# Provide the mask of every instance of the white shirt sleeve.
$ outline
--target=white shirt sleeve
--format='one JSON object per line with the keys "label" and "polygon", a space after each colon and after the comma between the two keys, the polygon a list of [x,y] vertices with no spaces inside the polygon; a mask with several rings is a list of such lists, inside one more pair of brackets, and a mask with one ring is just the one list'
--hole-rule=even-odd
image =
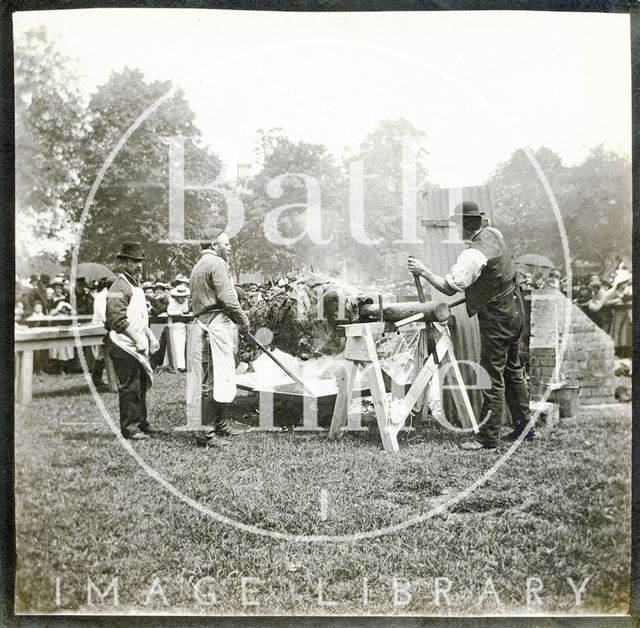
{"label": "white shirt sleeve", "polygon": [[458,292],[462,292],[476,281],[480,275],[482,269],[486,266],[488,259],[479,249],[468,248],[461,252],[455,264],[451,267],[450,271],[445,277],[448,284]]}

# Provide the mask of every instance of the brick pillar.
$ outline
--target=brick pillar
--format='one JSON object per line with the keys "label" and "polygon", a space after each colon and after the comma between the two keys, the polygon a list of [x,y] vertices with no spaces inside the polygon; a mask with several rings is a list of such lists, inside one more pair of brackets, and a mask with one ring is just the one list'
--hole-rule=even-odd
{"label": "brick pillar", "polygon": [[[614,348],[612,339],[592,321],[576,305],[570,304],[571,318],[570,326],[566,338],[567,342],[560,367],[560,381],[580,385],[580,401],[584,404],[596,404],[613,402],[615,389],[614,362]],[[529,351],[530,357],[530,392],[532,400],[539,400],[543,395],[549,383],[553,381],[556,362],[556,346],[560,344],[565,336],[564,324],[568,301],[558,290],[547,289],[531,292],[531,331]],[[559,318],[556,326],[556,310]]]}

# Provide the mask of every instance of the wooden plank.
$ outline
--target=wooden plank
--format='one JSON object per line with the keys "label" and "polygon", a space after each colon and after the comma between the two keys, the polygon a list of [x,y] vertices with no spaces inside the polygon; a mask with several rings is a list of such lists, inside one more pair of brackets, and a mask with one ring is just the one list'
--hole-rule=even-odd
{"label": "wooden plank", "polygon": [[20,352],[42,350],[53,348],[84,346],[102,346],[106,332],[100,324],[83,327],[73,328],[68,327],[62,328],[53,328],[31,329],[26,332],[21,331],[15,333],[14,351],[17,356]]}
{"label": "wooden plank", "polygon": [[81,338],[86,336],[90,337],[93,336],[104,337],[107,333],[102,325],[83,325],[75,327],[59,327],[31,328],[27,331],[16,331],[14,335],[14,340],[16,344],[26,343],[35,340],[40,341],[40,340],[73,339],[77,336]]}
{"label": "wooden plank", "polygon": [[92,315],[60,316],[49,316],[51,315],[35,318],[28,318],[20,323],[29,327],[29,328],[56,327],[68,326],[86,323],[90,323],[93,319]]}
{"label": "wooden plank", "polygon": [[[459,254],[466,246],[458,237],[453,223],[449,229],[432,226],[430,222],[446,220],[454,211],[456,205],[463,200],[476,201],[485,212],[490,222],[493,214],[492,204],[488,185],[459,188],[434,190],[429,193],[423,226],[425,245],[423,260],[428,267],[438,274],[445,275],[456,261]],[[479,363],[480,359],[480,336],[477,317],[469,318],[464,306],[460,306],[452,310],[452,317],[456,319],[452,335],[453,351],[459,359]],[[442,393],[443,412],[452,423],[463,424],[464,419],[458,413],[452,391],[444,389]],[[482,391],[478,389],[469,389],[468,394],[475,416],[479,416],[482,404]],[[475,384],[475,374],[472,368],[463,362],[459,365],[462,378],[469,384]],[[449,368],[447,383],[452,386],[456,385],[454,372]]]}
{"label": "wooden plank", "polygon": [[368,328],[365,333],[365,339],[370,352],[370,356],[372,364],[367,370],[367,374],[376,416],[383,446],[385,450],[390,453],[396,453],[400,450],[397,441],[397,433],[392,432],[390,429],[386,399],[386,391],[371,331]]}
{"label": "wooden plank", "polygon": [[337,378],[338,392],[330,425],[329,438],[332,440],[339,437],[343,428],[347,422],[348,416],[348,412],[354,386],[357,370],[356,363],[346,360]]}
{"label": "wooden plank", "polygon": [[[344,358],[349,360],[363,362],[368,362],[370,358],[370,355],[367,347],[363,342],[362,346],[355,345],[345,348],[343,355]],[[357,338],[353,340],[362,340],[364,339]]]}
{"label": "wooden plank", "polygon": [[355,337],[364,336],[367,331],[376,334],[382,334],[385,330],[385,323],[381,322],[374,323],[373,321],[368,323],[358,323],[346,325],[340,325],[339,327],[343,329],[346,337]]}
{"label": "wooden plank", "polygon": [[452,395],[456,408],[457,412],[462,424],[466,428],[471,427],[476,434],[479,431],[474,409],[471,403],[468,392],[457,361],[453,347],[450,347],[447,356],[450,362],[456,380],[457,388],[451,390]]}

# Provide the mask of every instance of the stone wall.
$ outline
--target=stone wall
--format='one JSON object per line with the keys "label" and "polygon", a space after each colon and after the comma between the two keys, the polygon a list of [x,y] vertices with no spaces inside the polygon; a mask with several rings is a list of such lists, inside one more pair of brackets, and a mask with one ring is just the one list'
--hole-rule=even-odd
{"label": "stone wall", "polygon": [[[541,399],[549,383],[557,381],[580,385],[580,403],[585,404],[601,404],[615,401],[614,348],[613,339],[557,290],[547,289],[531,292],[530,340],[529,344],[530,392],[532,400]],[[562,343],[566,336],[566,344],[559,368],[556,374],[556,351],[558,346],[562,354]],[[570,315],[569,329],[565,330],[565,320]]]}

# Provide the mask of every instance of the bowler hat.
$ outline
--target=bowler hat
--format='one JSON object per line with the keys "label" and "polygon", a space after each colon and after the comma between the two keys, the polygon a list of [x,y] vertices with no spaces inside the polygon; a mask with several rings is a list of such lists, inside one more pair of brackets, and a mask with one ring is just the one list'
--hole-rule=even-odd
{"label": "bowler hat", "polygon": [[121,252],[116,256],[118,260],[119,259],[132,259],[137,261],[141,261],[147,258],[146,254],[143,251],[140,242],[124,242],[121,247]]}
{"label": "bowler hat", "polygon": [[472,201],[464,201],[455,206],[454,214],[449,217],[449,221],[454,222],[471,217],[478,217],[480,218],[484,216],[484,212],[479,208],[478,204]]}

